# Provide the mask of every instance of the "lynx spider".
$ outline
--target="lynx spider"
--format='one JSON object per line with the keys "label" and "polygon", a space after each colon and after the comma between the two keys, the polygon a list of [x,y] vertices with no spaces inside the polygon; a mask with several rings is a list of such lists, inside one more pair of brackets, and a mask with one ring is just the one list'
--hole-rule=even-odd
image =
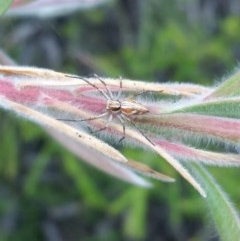
{"label": "lynx spider", "polygon": [[68,77],[81,79],[94,88],[106,99],[106,111],[99,115],[85,119],[69,120],[61,119],[67,121],[89,121],[97,119],[104,117],[108,117],[107,121],[104,127],[93,132],[98,132],[107,129],[113,118],[113,117],[117,117],[121,123],[123,128],[123,137],[118,141],[121,142],[125,137],[125,126],[127,121],[133,125],[150,143],[154,145],[151,140],[147,137],[145,135],[133,122],[129,117],[130,116],[142,115],[147,113],[150,111],[146,107],[132,99],[137,96],[147,91],[143,91],[134,95],[131,97],[122,100],[122,80],[120,77],[120,87],[115,98],[112,92],[107,85],[99,76],[95,75],[93,76],[96,78],[102,83],[106,91],[104,91],[97,86],[86,79],[79,76],[72,76],[68,76]]}

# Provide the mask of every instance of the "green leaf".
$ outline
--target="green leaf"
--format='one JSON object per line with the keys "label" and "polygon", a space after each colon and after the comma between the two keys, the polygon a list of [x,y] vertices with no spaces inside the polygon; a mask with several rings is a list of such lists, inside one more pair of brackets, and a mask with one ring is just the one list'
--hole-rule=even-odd
{"label": "green leaf", "polygon": [[233,118],[240,118],[240,99],[226,99],[224,100],[222,99],[217,101],[207,102],[188,107],[175,111],[176,113],[181,112],[195,113],[207,115],[224,117]]}
{"label": "green leaf", "polygon": [[17,137],[17,128],[15,128],[14,122],[11,118],[7,118],[5,119],[2,115],[1,118],[1,125],[0,129],[1,137],[1,142],[0,161],[1,159],[0,166],[0,174],[2,175],[9,180],[14,180],[18,174],[18,170],[19,164],[18,160],[19,158],[19,153],[18,142],[16,141]]}
{"label": "green leaf", "polygon": [[227,97],[240,96],[240,73],[239,71],[237,72],[224,82],[208,97],[207,96],[208,100],[210,98],[223,97]]}
{"label": "green leaf", "polygon": [[7,11],[7,10],[10,6],[13,1],[14,0],[4,0],[0,1],[0,15],[3,15],[4,12]]}
{"label": "green leaf", "polygon": [[110,209],[108,210],[114,214],[119,214],[125,212],[125,210],[127,210],[126,219],[124,223],[124,231],[127,237],[128,237],[134,240],[142,240],[146,234],[146,220],[148,196],[148,190],[140,188],[132,187],[131,187],[121,195],[122,196],[115,201],[112,201],[109,205]]}
{"label": "green leaf", "polygon": [[198,180],[204,189],[208,196],[204,199],[209,210],[209,212],[213,220],[219,236],[221,240],[225,241],[226,240],[240,240],[240,220],[232,202],[230,202],[227,196],[223,191],[208,171],[202,166],[198,164],[194,163],[186,163],[186,166],[190,169],[193,174]]}
{"label": "green leaf", "polygon": [[86,202],[87,203],[91,205],[101,207],[106,205],[106,201],[100,190],[96,187],[90,175],[89,176],[83,168],[79,163],[77,159],[70,156],[66,154],[63,159],[63,164],[68,176],[69,174],[74,181],[77,188],[79,192],[83,197]]}
{"label": "green leaf", "polygon": [[140,239],[144,238],[144,237],[146,233],[146,226],[147,200],[148,194],[147,190],[144,190],[136,187],[132,193],[132,201],[128,211],[128,215],[126,220],[124,229],[128,237],[139,240]]}
{"label": "green leaf", "polygon": [[27,195],[34,195],[38,190],[38,185],[41,178],[41,175],[43,175],[44,170],[46,167],[49,161],[49,154],[47,153],[41,153],[43,154],[39,154],[39,155],[36,159],[33,166],[30,170],[26,177],[24,186],[24,190]]}

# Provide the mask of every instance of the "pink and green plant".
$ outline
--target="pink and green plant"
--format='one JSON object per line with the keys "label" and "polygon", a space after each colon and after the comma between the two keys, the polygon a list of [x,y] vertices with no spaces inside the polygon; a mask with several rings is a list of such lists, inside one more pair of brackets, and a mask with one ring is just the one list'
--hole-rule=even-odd
{"label": "pink and green plant", "polygon": [[[135,116],[129,116],[130,121],[126,122],[125,138],[120,144],[154,151],[160,156],[159,160],[163,159],[179,172],[206,200],[219,233],[223,240],[238,240],[240,236],[240,223],[236,212],[223,191],[202,164],[215,165],[221,167],[233,166],[237,168],[240,164],[239,146],[240,140],[240,71],[236,72],[222,83],[215,87],[209,88],[198,85],[186,84],[162,84],[134,81],[123,79],[122,92],[123,99],[142,91],[143,94],[135,98],[150,111],[146,114]],[[117,149],[112,146],[117,146],[123,135],[122,123],[114,118],[104,130],[98,132],[108,121],[104,118],[98,118],[87,121],[81,121],[101,114],[106,112],[106,99],[100,94],[98,89],[106,92],[106,87],[96,78],[73,78],[71,75],[44,69],[25,67],[0,66],[0,104],[2,108],[15,113],[42,126],[47,132],[58,140],[63,145],[83,160],[108,173],[123,180],[145,187],[151,184],[135,173],[140,173],[163,181],[172,182],[174,179],[153,169],[145,164],[135,160],[129,160]],[[113,93],[118,92],[120,79],[101,78]],[[88,82],[94,84],[97,88],[92,87]],[[226,223],[231,223],[230,227]]]}

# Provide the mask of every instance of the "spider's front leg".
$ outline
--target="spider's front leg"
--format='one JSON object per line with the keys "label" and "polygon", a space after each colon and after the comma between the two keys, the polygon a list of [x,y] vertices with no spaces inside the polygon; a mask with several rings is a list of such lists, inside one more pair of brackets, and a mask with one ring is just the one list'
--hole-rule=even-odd
{"label": "spider's front leg", "polygon": [[123,129],[123,136],[120,138],[119,143],[125,139],[125,119],[126,117],[125,116],[120,114],[121,115],[117,115],[117,117],[120,121],[122,125]]}
{"label": "spider's front leg", "polygon": [[108,114],[106,111],[105,113],[95,116],[84,119],[71,119],[57,118],[57,120],[64,121],[74,122],[78,122],[89,121],[101,118],[107,116]]}
{"label": "spider's front leg", "polygon": [[[108,119],[105,125],[103,125],[105,126],[101,128],[94,131],[91,131],[91,133],[96,133],[104,130],[107,129],[111,121],[112,121],[113,115],[108,113],[108,112],[105,113],[100,116],[102,117],[108,115],[109,115]],[[95,119],[97,119],[96,117]]]}

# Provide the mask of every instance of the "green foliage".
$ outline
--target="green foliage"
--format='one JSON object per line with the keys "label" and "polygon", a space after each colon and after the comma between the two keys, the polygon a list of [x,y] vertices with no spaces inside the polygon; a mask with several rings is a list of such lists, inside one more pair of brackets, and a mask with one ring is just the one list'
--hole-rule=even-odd
{"label": "green foliage", "polygon": [[[198,25],[186,26],[181,22],[170,20],[166,24],[158,23],[151,23],[154,27],[150,28],[144,42],[139,45],[125,44],[116,57],[120,60],[115,61],[114,56],[110,56],[111,61],[108,61],[101,57],[98,62],[106,71],[115,74],[124,71],[126,76],[131,78],[150,79],[158,79],[163,82],[171,80],[179,81],[200,83],[204,84],[209,83],[216,78],[216,71],[220,76],[225,74],[226,69],[232,69],[235,65],[235,54],[236,44],[239,38],[239,34],[235,28],[240,19],[236,17],[233,20],[231,17],[222,22],[222,31],[215,35],[207,32]],[[122,68],[117,70],[117,65]],[[146,19],[147,22],[152,19]],[[229,44],[230,48],[226,48]],[[231,34],[229,38],[229,31]]]}
{"label": "green foliage", "polygon": [[74,181],[78,192],[81,194],[82,198],[88,205],[98,207],[104,207],[106,206],[106,202],[105,198],[102,193],[98,190],[91,177],[84,168],[80,167],[78,160],[75,158],[73,158],[68,155],[63,153],[64,154],[63,161],[63,165],[66,172]]}
{"label": "green foliage", "polygon": [[197,113],[211,115],[225,117],[234,118],[238,118],[240,117],[240,113],[239,100],[233,100],[227,100],[217,101],[209,103],[205,103],[197,105],[195,105],[191,107],[183,108],[181,110],[175,111],[178,112],[184,112]]}
{"label": "green foliage", "polygon": [[203,186],[207,193],[207,197],[205,200],[212,218],[216,226],[218,233],[222,240],[240,240],[240,222],[238,214],[229,200],[227,196],[217,184],[211,175],[200,165],[196,163],[190,166],[193,172],[198,178],[198,179]]}
{"label": "green foliage", "polygon": [[116,213],[122,213],[123,210],[127,210],[127,213],[124,222],[124,230],[126,235],[131,238],[136,239],[136,240],[141,239],[145,236],[146,230],[146,218],[148,202],[147,198],[148,196],[148,191],[145,189],[141,189],[134,187],[135,188],[130,188],[117,200],[110,205],[110,208],[111,212]]}
{"label": "green foliage", "polygon": [[7,12],[7,10],[10,6],[13,1],[14,0],[3,0],[5,1],[0,1],[0,15],[3,15],[6,10]]}
{"label": "green foliage", "polygon": [[[14,125],[14,122],[3,119],[1,127],[0,126],[1,132],[1,146],[2,150],[6,150],[0,152],[0,159],[5,161],[0,161],[0,170],[1,176],[5,178],[7,181],[11,182],[16,178],[18,170],[18,155],[19,157],[18,142],[14,141],[17,137],[16,136],[16,131],[17,131]],[[10,130],[6,133],[5,130]]]}
{"label": "green foliage", "polygon": [[240,85],[239,81],[240,79],[240,75],[239,70],[237,73],[233,75],[226,81],[220,86],[219,86],[215,92],[211,94],[211,96],[216,97],[239,97],[240,93]]}
{"label": "green foliage", "polygon": [[209,73],[213,73],[218,65],[225,65],[226,68],[232,65],[233,63],[231,51],[224,48],[225,42],[222,36],[205,36],[208,35],[197,28],[192,27],[191,32],[176,22],[170,22],[161,27],[158,32],[155,33],[154,38],[149,45],[140,52],[135,48],[129,47],[123,48],[122,61],[128,63],[126,66],[126,70],[129,75],[138,78],[149,78],[148,76],[160,78],[162,81],[166,81],[170,79],[181,81],[201,83],[209,83]]}

